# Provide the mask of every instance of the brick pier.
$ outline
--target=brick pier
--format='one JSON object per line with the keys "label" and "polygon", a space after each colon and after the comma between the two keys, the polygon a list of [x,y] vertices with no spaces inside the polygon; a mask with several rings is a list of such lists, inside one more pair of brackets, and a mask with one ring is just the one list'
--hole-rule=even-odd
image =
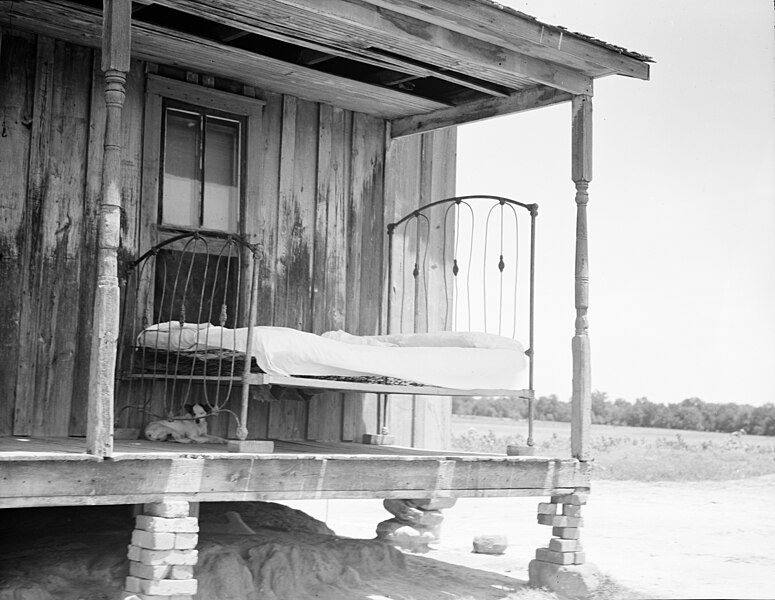
{"label": "brick pier", "polygon": [[198,559],[197,547],[199,527],[197,518],[189,515],[190,507],[187,501],[166,501],[144,505],[142,514],[137,515],[128,554],[130,568],[125,587],[128,600],[136,598],[140,600],[191,600],[197,591],[197,581],[194,577],[194,569]]}

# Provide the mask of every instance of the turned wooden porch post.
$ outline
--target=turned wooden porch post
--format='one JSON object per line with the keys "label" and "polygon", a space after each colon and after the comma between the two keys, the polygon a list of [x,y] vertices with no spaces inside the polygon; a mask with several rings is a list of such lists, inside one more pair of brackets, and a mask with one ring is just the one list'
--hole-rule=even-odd
{"label": "turned wooden porch post", "polygon": [[119,319],[119,290],[117,268],[117,254],[120,232],[121,189],[121,120],[125,94],[126,75],[130,66],[131,0],[104,0],[102,52],[102,69],[105,75],[106,122],[102,171],[102,191],[98,217],[98,254],[97,287],[95,295],[89,387],[87,433],[87,452],[102,457],[111,455],[113,448],[113,412],[115,367]]}
{"label": "turned wooden porch post", "polygon": [[592,95],[577,95],[572,98],[572,176],[576,189],[575,199],[577,210],[575,268],[575,334],[572,341],[573,374],[572,389],[571,450],[573,457],[582,460],[588,460],[588,444],[591,425],[591,369],[587,311],[589,303],[589,281],[586,207],[589,199],[587,189],[592,177]]}

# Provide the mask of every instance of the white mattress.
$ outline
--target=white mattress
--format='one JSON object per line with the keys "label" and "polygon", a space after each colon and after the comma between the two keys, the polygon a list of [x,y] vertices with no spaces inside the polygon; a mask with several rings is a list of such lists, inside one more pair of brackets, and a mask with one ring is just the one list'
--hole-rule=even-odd
{"label": "white mattress", "polygon": [[[382,336],[354,336],[341,331],[317,335],[283,327],[255,326],[253,330],[252,354],[261,368],[268,374],[286,376],[322,375],[339,376],[379,375],[399,378],[428,385],[459,389],[499,389],[518,390],[526,387],[526,358],[522,344],[509,338],[479,332],[447,332]],[[181,324],[176,321],[152,325],[138,335],[138,345],[171,351],[192,351],[220,348],[246,352],[248,328],[228,329],[207,324]]]}

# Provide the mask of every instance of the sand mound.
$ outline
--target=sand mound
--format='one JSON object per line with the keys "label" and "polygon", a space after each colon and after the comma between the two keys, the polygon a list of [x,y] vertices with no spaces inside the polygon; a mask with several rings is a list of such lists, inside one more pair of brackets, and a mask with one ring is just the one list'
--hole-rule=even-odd
{"label": "sand mound", "polygon": [[[195,569],[199,585],[198,600],[350,600],[373,598],[440,600],[468,599],[493,600],[504,597],[518,583],[510,578],[405,554],[382,541],[343,538],[334,535],[327,526],[302,512],[274,503],[255,502],[251,503],[207,504],[200,505],[199,563]],[[0,511],[0,600],[121,600],[128,567],[126,557],[133,521],[130,507],[78,507],[49,509],[8,509]],[[228,522],[223,515],[236,510],[254,533],[243,535],[218,533],[218,526]]]}
{"label": "sand mound", "polygon": [[301,511],[280,504],[269,502],[253,501],[255,502],[235,502],[201,503],[199,510],[200,527],[204,531],[215,531],[228,522],[227,515],[232,512],[239,513],[244,523],[251,528],[267,528],[317,533],[325,535],[335,535],[334,531],[318,520]]}

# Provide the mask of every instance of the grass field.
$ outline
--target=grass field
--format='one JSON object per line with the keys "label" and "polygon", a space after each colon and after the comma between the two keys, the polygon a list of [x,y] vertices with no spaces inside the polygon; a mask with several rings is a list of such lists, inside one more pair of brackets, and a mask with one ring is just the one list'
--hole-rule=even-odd
{"label": "grass field", "polygon": [[[775,437],[647,428],[620,427],[605,425],[592,425],[590,446],[595,468],[594,477],[600,479],[648,481],[704,481],[738,479],[775,473]],[[502,419],[464,416],[452,416],[452,444],[455,449],[473,451],[503,453],[508,444],[524,444],[527,436],[527,422]],[[570,423],[536,422],[534,428],[534,439],[538,454],[560,457],[570,456]]]}

